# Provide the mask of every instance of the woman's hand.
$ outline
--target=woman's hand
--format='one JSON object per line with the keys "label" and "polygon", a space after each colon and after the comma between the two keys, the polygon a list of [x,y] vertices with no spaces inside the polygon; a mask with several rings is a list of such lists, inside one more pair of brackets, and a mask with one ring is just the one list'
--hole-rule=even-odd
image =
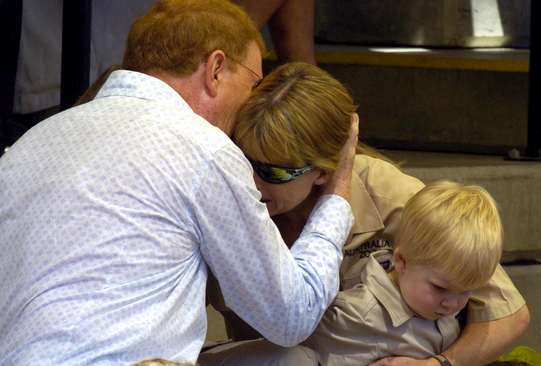
{"label": "woman's hand", "polygon": [[359,117],[355,112],[351,118],[351,125],[348,139],[341,151],[340,156],[340,160],[337,171],[330,178],[324,189],[323,194],[333,194],[338,195],[349,201],[349,194],[351,182],[353,165],[355,158],[358,141],[359,127]]}

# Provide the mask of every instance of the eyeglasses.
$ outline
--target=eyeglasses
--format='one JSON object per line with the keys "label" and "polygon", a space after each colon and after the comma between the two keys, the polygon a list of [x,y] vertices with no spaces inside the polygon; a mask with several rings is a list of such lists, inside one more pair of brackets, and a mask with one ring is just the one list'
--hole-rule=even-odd
{"label": "eyeglasses", "polygon": [[[258,74],[248,67],[240,62],[233,58],[229,57],[229,59],[235,62],[240,65],[253,74],[258,78],[258,81],[252,86],[252,90],[253,90],[258,86],[259,86],[263,79],[263,78],[258,75]],[[204,63],[207,63],[208,60],[205,60]]]}
{"label": "eyeglasses", "polygon": [[316,168],[313,164],[302,168],[290,168],[273,165],[270,164],[256,163],[249,160],[254,170],[261,179],[265,182],[272,184],[281,184],[286,183],[298,178],[308,172]]}
{"label": "eyeglasses", "polygon": [[258,74],[248,67],[240,62],[233,58],[229,57],[229,59],[235,62],[249,71],[253,74],[258,78],[258,81],[252,86],[252,90],[253,90],[258,86],[259,86],[263,79],[263,78],[258,75]]}

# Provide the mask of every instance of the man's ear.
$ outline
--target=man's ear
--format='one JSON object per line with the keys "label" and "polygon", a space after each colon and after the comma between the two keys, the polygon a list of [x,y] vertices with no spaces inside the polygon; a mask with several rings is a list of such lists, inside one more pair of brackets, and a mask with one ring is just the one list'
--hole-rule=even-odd
{"label": "man's ear", "polygon": [[204,79],[205,85],[209,93],[213,97],[217,97],[219,85],[222,79],[222,73],[226,68],[226,56],[224,52],[220,50],[214,50],[209,56],[206,61],[205,66],[205,75]]}
{"label": "man's ear", "polygon": [[394,251],[394,262],[395,270],[399,273],[401,273],[405,271],[406,267],[406,260],[402,253],[401,254],[400,248],[396,248]]}
{"label": "man's ear", "polygon": [[314,180],[314,184],[318,185],[322,185],[326,183],[329,179],[330,177],[330,173],[324,169],[318,168],[319,173],[318,177]]}

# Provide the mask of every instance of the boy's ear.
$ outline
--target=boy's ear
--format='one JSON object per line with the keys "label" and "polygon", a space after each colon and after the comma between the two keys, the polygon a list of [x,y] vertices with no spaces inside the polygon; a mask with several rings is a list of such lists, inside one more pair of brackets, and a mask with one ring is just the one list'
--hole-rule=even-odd
{"label": "boy's ear", "polygon": [[395,270],[399,273],[401,273],[405,271],[406,267],[406,260],[402,254],[399,248],[394,249],[394,262]]}
{"label": "boy's ear", "polygon": [[220,50],[215,50],[209,56],[206,61],[205,68],[205,75],[204,79],[206,87],[212,97],[216,97],[218,93],[218,89],[221,78],[221,73],[227,68],[225,67],[226,61],[226,56],[224,52]]}
{"label": "boy's ear", "polygon": [[315,179],[314,184],[318,185],[322,185],[326,183],[329,179],[330,177],[330,173],[324,169],[318,168],[319,174],[317,178]]}

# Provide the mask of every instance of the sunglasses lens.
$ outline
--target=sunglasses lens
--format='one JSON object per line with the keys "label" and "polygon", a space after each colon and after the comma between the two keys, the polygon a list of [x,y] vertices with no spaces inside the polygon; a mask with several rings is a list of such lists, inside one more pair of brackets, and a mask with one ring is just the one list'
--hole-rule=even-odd
{"label": "sunglasses lens", "polygon": [[254,170],[262,180],[268,183],[277,184],[286,183],[291,181],[316,168],[312,165],[302,168],[288,168],[267,164],[255,163],[251,161],[250,162]]}
{"label": "sunglasses lens", "polygon": [[293,179],[292,175],[284,169],[279,168],[275,167],[263,166],[258,166],[254,168],[256,172],[263,181],[270,183],[284,183],[288,182]]}

